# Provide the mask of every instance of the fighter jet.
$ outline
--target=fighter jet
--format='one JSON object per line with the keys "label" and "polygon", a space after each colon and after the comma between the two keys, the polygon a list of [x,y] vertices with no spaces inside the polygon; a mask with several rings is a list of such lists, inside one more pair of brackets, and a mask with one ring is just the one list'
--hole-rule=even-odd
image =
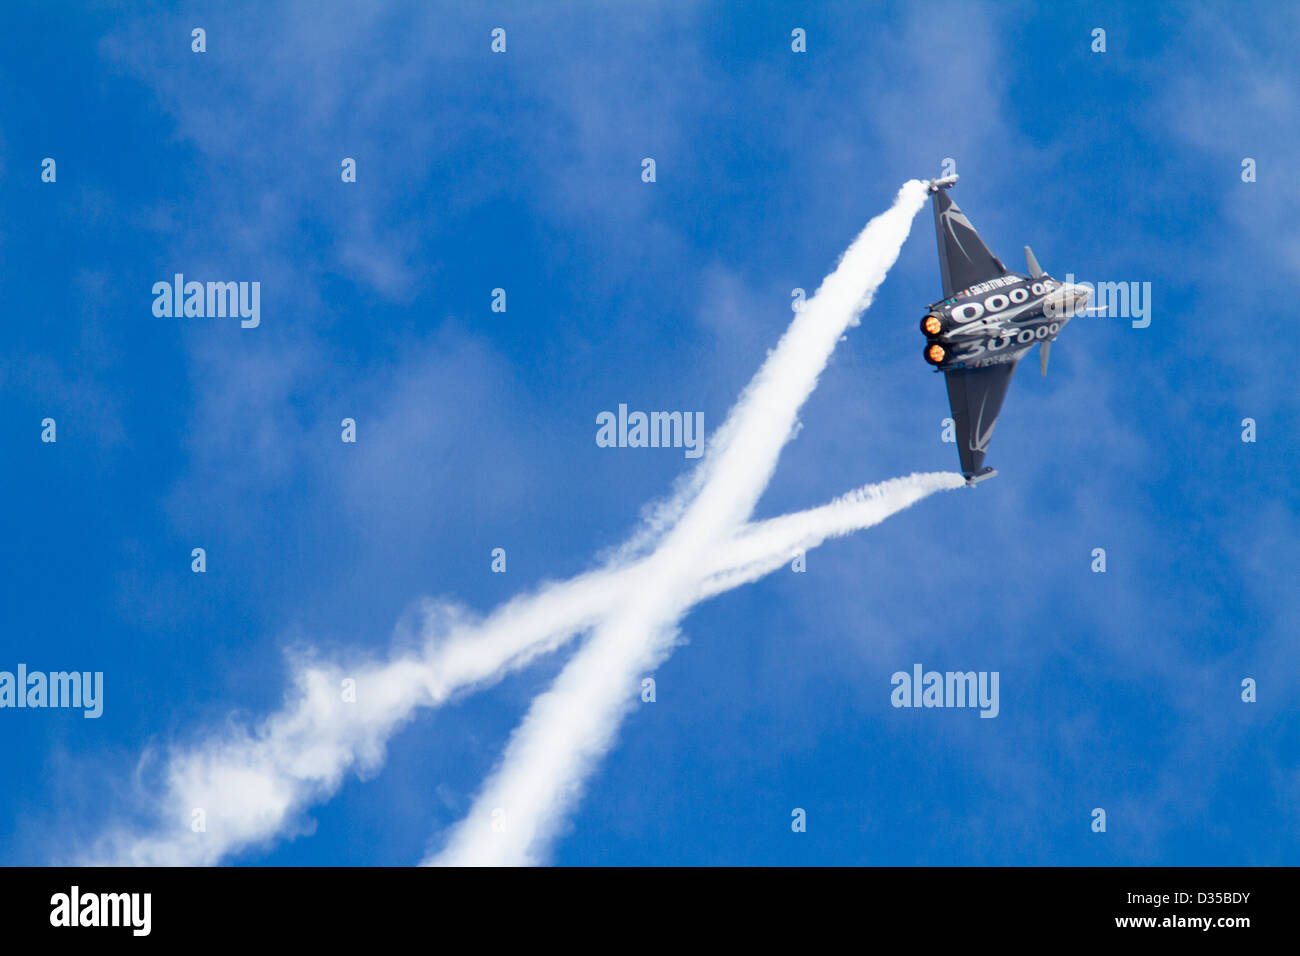
{"label": "fighter jet", "polygon": [[924,360],[945,375],[962,471],[970,486],[997,473],[983,463],[998,415],[1019,360],[1036,345],[1039,349],[1041,374],[1046,375],[1050,348],[1070,318],[1086,310],[1089,289],[1052,278],[1042,270],[1029,246],[1025,247],[1028,275],[1009,271],[989,249],[947,192],[958,178],[954,175],[927,182],[932,195],[944,298],[930,305],[919,326],[926,339]]}

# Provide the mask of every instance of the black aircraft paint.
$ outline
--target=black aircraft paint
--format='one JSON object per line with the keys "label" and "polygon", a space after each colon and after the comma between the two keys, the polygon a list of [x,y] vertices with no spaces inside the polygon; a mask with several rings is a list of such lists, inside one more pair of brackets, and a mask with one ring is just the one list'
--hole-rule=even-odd
{"label": "black aircraft paint", "polygon": [[1046,373],[1049,349],[1069,319],[1085,309],[1089,290],[1053,279],[1041,270],[1029,247],[1025,247],[1028,275],[1012,272],[991,252],[947,192],[958,177],[951,176],[928,183],[932,195],[944,298],[932,304],[920,325],[926,340],[924,359],[945,375],[962,470],[970,485],[997,472],[983,464],[992,433],[1017,363],[1032,347],[1039,346],[1042,375]]}

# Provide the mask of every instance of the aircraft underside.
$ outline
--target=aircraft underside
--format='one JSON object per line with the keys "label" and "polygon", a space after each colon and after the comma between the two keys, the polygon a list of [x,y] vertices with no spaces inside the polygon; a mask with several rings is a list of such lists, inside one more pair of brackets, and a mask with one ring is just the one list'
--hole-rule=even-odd
{"label": "aircraft underside", "polygon": [[1010,272],[988,248],[947,192],[957,179],[953,176],[931,182],[944,299],[932,304],[919,326],[926,339],[924,359],[945,376],[962,470],[970,484],[996,473],[983,463],[1002,404],[1019,360],[1036,345],[1040,350],[1040,370],[1045,376],[1052,343],[1073,314],[1086,302],[1086,294],[1076,286],[1058,282],[1041,270],[1030,248],[1025,247],[1028,275]]}

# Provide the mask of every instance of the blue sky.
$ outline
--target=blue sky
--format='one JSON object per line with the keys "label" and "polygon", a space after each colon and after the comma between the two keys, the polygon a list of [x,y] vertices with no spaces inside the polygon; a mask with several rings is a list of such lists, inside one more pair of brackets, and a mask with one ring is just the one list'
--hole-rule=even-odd
{"label": "blue sky", "polygon": [[[687,642],[655,673],[658,701],[634,710],[554,848],[556,864],[1295,864],[1300,846],[1295,567],[1300,533],[1294,345],[1284,298],[1300,276],[1293,164],[1300,142],[1294,11],[1261,6],[771,4],[371,5],[287,4],[18,6],[0,43],[0,288],[9,318],[0,382],[4,556],[2,668],[103,670],[105,713],[0,710],[0,864],[37,864],[71,859],[122,820],[146,820],[160,754],[274,712],[290,687],[292,648],[340,658],[386,654],[422,597],[446,598],[483,614],[513,595],[590,568],[690,466],[679,450],[597,448],[594,416],[615,407],[700,410],[712,430],[789,323],[792,288],[813,289],[866,220],[887,207],[901,183],[957,160],[956,200],[1013,269],[1026,243],[1053,276],[1152,283],[1152,324],[1082,317],[1060,338],[1045,380],[1028,363],[1015,378],[990,454],[998,479],[927,500],[878,527],[810,553],[807,574],[781,573],[697,607],[682,623]],[[945,391],[922,362],[917,320],[940,291],[933,232],[925,209],[873,306],[836,352],[759,507],[759,518],[811,506],[865,482],[957,466],[954,448],[939,441]],[[301,814],[281,837],[229,857],[236,864],[411,864],[463,815],[528,704],[564,663],[564,652],[446,708],[421,712],[390,740],[384,762]],[[1001,714],[890,708],[890,674],[913,665],[1001,673]],[[150,287],[173,275],[262,282],[262,323],[154,317]],[[208,573],[190,573],[190,548],[207,549]],[[507,548],[508,573],[490,573],[491,548]],[[357,419],[358,443],[339,442],[341,418]],[[791,833],[791,808],[807,809],[808,832]],[[57,444],[39,441],[44,417],[58,420]],[[1242,678],[1258,680],[1258,703],[1240,701]],[[339,182],[345,156],[357,158],[358,182]],[[207,53],[190,52],[191,28],[207,30]],[[1107,833],[1090,831],[1092,808],[1107,809]],[[807,30],[807,54],[790,51],[793,28]],[[488,49],[496,26],[507,29],[507,53]],[[57,160],[57,183],[41,182],[42,158]],[[1093,28],[1107,30],[1107,52],[1089,51]],[[1107,549],[1107,573],[1090,572],[1095,547]],[[640,181],[645,156],[656,158],[657,183]],[[1257,161],[1258,182],[1241,182],[1243,158]],[[490,311],[495,287],[507,289],[507,312]]]}

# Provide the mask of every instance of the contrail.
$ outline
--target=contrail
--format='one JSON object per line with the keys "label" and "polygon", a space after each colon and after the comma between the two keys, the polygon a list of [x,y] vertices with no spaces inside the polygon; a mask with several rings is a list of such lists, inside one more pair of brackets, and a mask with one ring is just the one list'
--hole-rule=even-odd
{"label": "contrail", "polygon": [[[638,645],[620,629],[617,637],[597,646],[594,638],[566,667],[553,687],[535,702],[521,728],[511,740],[504,763],[529,785],[547,777],[571,780],[608,748],[617,730],[618,720],[631,702],[638,679],[654,668],[671,649],[671,641]],[[899,478],[862,489],[825,506],[756,525],[709,564],[715,569],[685,604],[691,605],[758,579],[782,567],[798,552],[811,550],[827,539],[870,527],[936,491],[964,486],[964,476],[953,473],[933,473]],[[512,814],[512,780],[502,780],[484,790],[441,854],[425,862],[446,865],[512,865],[540,861],[544,846],[533,846],[545,821],[554,821],[568,800],[576,798],[580,782],[549,793],[552,802],[539,804],[535,795],[527,801],[522,822]],[[566,739],[557,739],[554,727],[557,723],[577,731]],[[517,838],[521,824],[528,826],[529,839]]]}
{"label": "contrail", "polygon": [[[350,768],[372,771],[383,761],[385,742],[422,707],[436,707],[456,695],[494,682],[563,644],[618,607],[641,570],[640,562],[623,568],[592,572],[512,601],[482,621],[445,604],[429,604],[424,625],[425,648],[418,654],[347,668],[305,661],[298,666],[289,703],[254,731],[233,727],[224,739],[210,739],[191,750],[170,753],[164,779],[165,795],[152,807],[163,824],[146,836],[129,828],[109,833],[78,862],[123,865],[210,865],[235,852],[267,842],[287,832],[297,813],[333,794]],[[888,488],[898,488],[890,500],[912,502],[936,490],[959,486],[964,479],[954,473],[929,473],[869,485],[819,507],[749,525],[708,562],[709,574],[699,583],[693,604],[781,569],[798,551],[811,551],[824,540],[868,527],[883,518],[878,502]],[[344,702],[339,687],[348,678],[356,680],[356,702]],[[203,829],[194,829],[194,810],[204,811]]]}
{"label": "contrail", "polygon": [[964,475],[949,472],[915,474],[860,488],[820,507],[748,525],[726,546],[714,554],[708,566],[709,574],[701,589],[701,597],[708,597],[747,583],[788,563],[801,552],[811,550],[827,540],[865,529],[936,491],[955,489],[965,485]]}
{"label": "contrail", "polygon": [[[492,683],[602,621],[647,579],[661,576],[654,558],[635,557],[690,507],[696,508],[708,483],[699,470],[667,504],[622,553],[623,563],[593,571],[510,601],[484,619],[444,603],[427,602],[421,652],[346,669],[309,660],[296,661],[294,685],[283,708],[253,730],[231,727],[224,736],[164,755],[163,796],[148,801],[158,820],[143,830],[122,826],[105,834],[79,862],[168,865],[207,864],[290,831],[301,811],[335,792],[349,769],[371,772],[382,763],[387,740],[422,707],[437,706],[457,694]],[[961,484],[960,475],[917,475],[858,490],[820,508],[742,527],[734,538],[702,550],[697,577],[682,586],[685,607],[780,568],[796,550],[810,550],[827,537],[848,533],[881,520],[893,505],[903,507],[933,491]],[[772,457],[760,480],[748,481],[749,505],[732,509],[742,521],[765,484],[798,410],[826,359],[809,346],[829,352],[847,322],[813,306],[834,298],[853,322],[898,251],[884,264],[862,262],[860,237],[777,347],[797,357],[801,373],[774,378],[769,360],[736,407],[758,409],[780,403],[789,413],[766,417],[782,429],[766,441],[722,442],[740,426],[734,413],[713,444],[745,449],[750,462]],[[871,285],[855,290],[852,283],[833,281],[850,265],[861,266]],[[355,681],[355,701],[345,701],[340,689],[345,680]],[[157,762],[158,755],[146,754],[141,772]],[[790,345],[794,329],[805,328],[804,339]],[[907,184],[891,216],[915,184]]]}
{"label": "contrail", "polygon": [[[709,453],[693,480],[661,513],[676,519],[639,571],[640,585],[630,591],[628,601],[599,624],[587,644],[569,661],[550,689],[535,700],[509,742],[502,763],[491,776],[465,819],[453,830],[442,853],[428,862],[455,865],[514,865],[540,862],[565,812],[575,802],[595,762],[610,748],[632,699],[630,692],[638,676],[657,666],[672,650],[678,622],[691,606],[711,553],[737,534],[769,482],[780,453],[792,433],[800,408],[813,389],[838,340],[868,305],[898,255],[926,195],[924,184],[913,180],[901,188],[892,208],[870,221],[792,323],[710,443]],[[896,506],[888,494],[875,500],[883,516],[908,505],[914,497]]]}

